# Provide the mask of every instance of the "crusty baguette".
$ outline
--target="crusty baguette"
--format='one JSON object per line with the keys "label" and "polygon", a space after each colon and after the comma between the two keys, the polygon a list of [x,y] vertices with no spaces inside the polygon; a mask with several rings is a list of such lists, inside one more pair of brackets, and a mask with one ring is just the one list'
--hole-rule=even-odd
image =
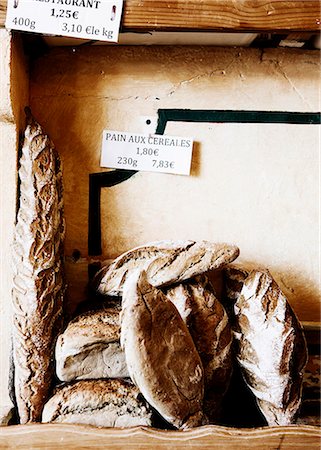
{"label": "crusty baguette", "polygon": [[135,248],[121,255],[110,264],[99,271],[94,280],[94,285],[100,294],[109,295],[121,295],[125,281],[131,274],[135,270],[146,271],[148,280],[154,287],[166,286],[183,281],[203,273],[209,270],[218,269],[226,264],[231,262],[236,259],[239,254],[239,250],[236,246],[225,244],[220,244],[203,241],[199,242],[189,241],[161,241]]}
{"label": "crusty baguette", "polygon": [[136,272],[127,281],[124,287],[123,300],[123,309],[121,315],[121,343],[125,351],[126,360],[130,376],[145,398],[159,413],[164,419],[178,428],[184,429],[202,424],[203,420],[202,406],[204,385],[202,364],[195,346],[186,326],[172,302],[158,289],[150,285],[145,272]]}
{"label": "crusty baguette", "polygon": [[113,378],[128,378],[129,376],[125,359],[125,355],[120,346],[120,322],[119,318],[120,312],[118,309],[106,308],[98,311],[88,312],[80,315],[69,323],[64,333],[59,336],[57,340],[55,353],[56,357],[56,372],[59,379],[63,381],[68,381],[86,379]]}
{"label": "crusty baguette", "polygon": [[253,270],[245,280],[241,293],[235,305],[236,323],[235,337],[238,343],[237,359],[247,384],[256,397],[258,405],[265,417],[269,425],[288,425],[294,422],[300,405],[303,372],[307,359],[307,353],[305,340],[301,326],[285,297],[267,270]]}
{"label": "crusty baguette", "polygon": [[63,250],[64,228],[62,189],[62,175],[60,161],[52,143],[39,124],[29,115],[29,123],[26,129],[19,172],[20,184],[20,205],[15,229],[13,251],[14,286],[13,291],[13,357],[15,369],[14,382],[16,399],[21,423],[40,421],[41,412],[48,395],[53,376],[54,344],[62,323],[63,300],[65,289],[63,270]]}
{"label": "crusty baguette", "polygon": [[204,372],[204,411],[211,423],[217,423],[220,417],[223,397],[227,390],[232,372],[232,334],[227,315],[224,309],[216,297],[212,286],[207,277],[203,275],[189,281],[167,289],[165,292],[166,296],[173,302],[187,325],[203,364]]}
{"label": "crusty baguette", "polygon": [[[55,393],[46,404],[43,411],[42,422],[83,424],[101,427],[115,427],[148,426],[152,426],[152,412],[148,405],[140,398],[139,390],[129,381],[117,379],[111,379],[107,380],[83,380],[57,388]],[[79,444],[81,448],[81,442]]]}

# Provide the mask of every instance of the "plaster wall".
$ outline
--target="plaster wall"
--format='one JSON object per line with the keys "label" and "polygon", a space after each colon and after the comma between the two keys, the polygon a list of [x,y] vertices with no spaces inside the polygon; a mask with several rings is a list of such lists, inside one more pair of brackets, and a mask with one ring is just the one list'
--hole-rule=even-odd
{"label": "plaster wall", "polygon": [[[129,180],[113,188],[103,189],[101,199],[103,259],[112,258],[133,246],[160,239],[203,239],[232,242],[240,246],[239,264],[268,267],[283,289],[301,320],[319,322],[319,156],[319,125],[223,124],[169,123],[165,131],[167,135],[192,136],[195,140],[191,177],[140,172]],[[158,108],[254,110],[312,112],[320,110],[319,86],[320,68],[319,52],[314,51],[271,49],[267,50],[205,47],[114,47],[82,47],[53,49],[33,62],[30,91],[30,102],[34,114],[50,135],[62,157],[64,169],[67,234],[66,246],[70,302],[75,303],[84,299],[87,280],[88,248],[87,238],[88,230],[89,174],[105,171],[99,164],[103,129],[133,132],[146,132],[145,117],[156,118]],[[76,262],[72,257],[74,250],[80,250],[81,257]]]}

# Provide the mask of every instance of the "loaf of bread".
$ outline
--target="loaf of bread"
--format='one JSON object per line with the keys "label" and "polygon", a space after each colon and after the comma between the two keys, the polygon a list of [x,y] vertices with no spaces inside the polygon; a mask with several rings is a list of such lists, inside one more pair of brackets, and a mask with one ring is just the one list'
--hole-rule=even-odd
{"label": "loaf of bread", "polygon": [[228,387],[232,372],[232,335],[227,315],[224,309],[216,297],[212,286],[207,277],[203,275],[189,281],[167,289],[165,292],[166,296],[174,303],[187,326],[189,330],[201,359],[204,370],[204,411],[210,423],[217,423],[220,417],[221,412],[222,400]]}
{"label": "loaf of bread", "polygon": [[226,264],[231,262],[236,259],[239,254],[239,250],[236,246],[224,244],[220,244],[203,241],[199,242],[189,241],[160,241],[135,248],[123,254],[113,261],[110,265],[103,268],[98,272],[94,280],[94,284],[97,290],[100,294],[111,295],[121,295],[124,283],[134,270],[146,271],[148,280],[154,287],[166,286],[183,281],[203,273],[209,270],[218,269]]}
{"label": "loaf of bread", "polygon": [[244,282],[248,275],[249,271],[243,268],[229,265],[223,268],[223,293],[221,301],[229,317],[232,324],[234,324],[235,318],[234,310],[234,306],[240,295]]}
{"label": "loaf of bread", "polygon": [[110,379],[108,380],[84,380],[69,384],[64,385],[58,388],[54,394],[45,405],[42,416],[42,422],[82,424],[91,425],[101,427],[117,427],[148,426],[152,426],[152,412],[150,408],[143,400],[140,395],[139,390],[128,380]]}
{"label": "loaf of bread", "polygon": [[61,330],[64,292],[65,288],[63,269],[63,252],[64,228],[62,186],[62,172],[59,158],[52,143],[41,127],[29,114],[28,119],[29,123],[26,127],[19,172],[20,185],[19,208],[13,246],[13,351],[15,395],[21,423],[39,421],[52,382],[54,369],[54,348],[56,337]]}
{"label": "loaf of bread", "polygon": [[237,342],[237,357],[243,376],[256,398],[257,402],[269,425],[287,425],[294,422],[301,402],[301,392],[303,372],[307,359],[306,343],[301,326],[285,297],[267,270],[253,270],[245,280],[241,293],[235,305],[236,322],[235,335]]}
{"label": "loaf of bread", "polygon": [[99,311],[95,311],[82,314],[70,322],[63,334],[58,337],[56,347],[56,370],[58,378],[63,381],[79,380],[84,379],[113,378],[124,378],[129,377],[124,354],[120,346],[120,329],[119,310],[110,308],[106,308]]}
{"label": "loaf of bread", "polygon": [[136,272],[125,283],[123,295],[123,307],[121,315],[121,342],[125,352],[126,360],[130,376],[145,398],[159,413],[166,421],[180,429],[201,425],[204,419],[202,409],[204,384],[202,363],[189,332],[173,303],[158,289],[154,287],[148,282],[146,272]]}

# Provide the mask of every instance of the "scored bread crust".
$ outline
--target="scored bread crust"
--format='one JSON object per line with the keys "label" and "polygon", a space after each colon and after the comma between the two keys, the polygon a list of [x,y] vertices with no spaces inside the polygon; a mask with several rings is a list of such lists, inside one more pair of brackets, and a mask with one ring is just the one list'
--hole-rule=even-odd
{"label": "scored bread crust", "polygon": [[109,379],[107,380],[83,380],[57,388],[55,393],[44,406],[42,417],[42,422],[84,424],[102,427],[113,427],[148,426],[152,426],[152,412],[148,405],[139,398],[140,394],[138,389],[129,381],[117,379]]}
{"label": "scored bread crust", "polygon": [[29,115],[23,145],[19,171],[20,185],[20,203],[14,235],[13,252],[13,351],[15,395],[21,424],[40,420],[43,406],[47,398],[53,378],[54,343],[62,325],[63,300],[65,289],[63,265],[63,243],[65,231],[63,212],[62,183],[62,174],[59,156],[56,152],[53,144],[37,122]]}
{"label": "scored bread crust", "polygon": [[192,241],[160,241],[135,248],[121,255],[110,264],[99,271],[94,280],[94,287],[100,294],[109,295],[121,295],[125,281],[131,275],[134,270],[146,271],[148,280],[155,287],[165,286],[183,281],[210,270],[218,269],[231,262],[236,259],[239,254],[239,250],[236,246],[225,244],[202,241],[198,242]]}
{"label": "scored bread crust", "polygon": [[120,346],[120,319],[119,321],[120,310],[113,308],[106,308],[101,310],[89,312],[80,315],[70,322],[63,334],[60,335],[57,340],[55,353],[56,359],[56,372],[59,379],[63,381],[68,381],[84,379],[113,378],[125,378],[129,377],[124,353]]}
{"label": "scored bread crust", "polygon": [[189,330],[201,359],[204,370],[204,411],[210,423],[218,422],[220,416],[223,397],[228,388],[232,372],[232,334],[227,315],[224,309],[216,297],[212,286],[207,277],[203,275],[195,278],[189,281],[167,289],[164,294],[174,303],[187,326]]}
{"label": "scored bread crust", "polygon": [[223,293],[221,301],[228,315],[232,325],[234,325],[235,317],[234,306],[240,295],[245,280],[249,274],[249,270],[237,266],[231,265],[225,266],[222,271],[223,277]]}
{"label": "scored bread crust", "polygon": [[192,339],[186,326],[172,302],[158,289],[150,285],[145,272],[136,272],[129,278],[124,287],[123,300],[123,309],[121,315],[121,344],[124,349],[128,368],[132,380],[140,390],[145,398],[159,413],[164,419],[178,428],[183,429],[203,424],[202,404],[204,389],[203,369],[201,361]]}
{"label": "scored bread crust", "polygon": [[307,350],[302,328],[292,309],[280,289],[267,270],[253,270],[245,280],[241,293],[235,305],[236,322],[234,334],[237,342],[237,358],[244,378],[247,384],[256,397],[258,405],[270,426],[277,425],[288,425],[294,422],[301,402],[301,395],[303,372],[307,359]]}

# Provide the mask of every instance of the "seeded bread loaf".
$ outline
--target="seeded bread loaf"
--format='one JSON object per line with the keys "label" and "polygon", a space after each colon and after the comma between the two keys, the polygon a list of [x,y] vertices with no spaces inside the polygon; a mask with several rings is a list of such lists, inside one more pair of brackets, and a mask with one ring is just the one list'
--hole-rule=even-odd
{"label": "seeded bread loaf", "polygon": [[84,379],[113,378],[124,378],[129,377],[124,353],[120,347],[120,331],[119,310],[110,308],[106,308],[99,311],[88,312],[80,315],[69,323],[64,333],[58,337],[56,347],[56,370],[58,378],[63,381],[79,380]]}
{"label": "seeded bread loaf", "polygon": [[46,404],[43,411],[42,422],[82,424],[91,425],[101,427],[117,427],[148,426],[152,426],[152,412],[148,405],[140,398],[139,390],[129,381],[116,379],[108,380],[84,380],[62,386],[57,389],[55,393]]}
{"label": "seeded bread loaf", "polygon": [[232,372],[232,335],[226,312],[216,297],[212,286],[207,277],[203,275],[189,281],[168,289],[165,292],[166,296],[174,303],[187,326],[189,330],[201,359],[204,370],[204,411],[211,423],[217,423],[220,416],[223,397],[228,387]]}
{"label": "seeded bread loaf", "polygon": [[63,252],[64,228],[62,186],[62,172],[59,158],[49,137],[45,135],[41,127],[29,114],[20,163],[19,173],[20,185],[20,203],[14,236],[13,253],[13,350],[15,395],[21,424],[40,420],[43,406],[47,398],[53,378],[54,366],[54,347],[56,338],[61,329],[62,323],[63,300],[65,289],[63,266]]}
{"label": "seeded bread loaf", "polygon": [[204,389],[203,369],[201,361],[192,339],[186,326],[172,302],[158,289],[154,287],[149,283],[145,272],[136,272],[125,282],[123,297],[123,308],[121,316],[121,342],[125,352],[126,360],[130,376],[145,398],[159,413],[164,419],[176,427],[183,429],[201,425],[203,421],[202,405]]}
{"label": "seeded bread loaf", "polygon": [[148,282],[157,287],[162,286],[166,286],[186,280],[209,270],[218,269],[237,258],[239,250],[236,246],[224,244],[217,244],[204,241],[199,242],[189,241],[176,242],[170,241],[160,241],[133,249],[123,254],[113,261],[110,265],[105,267],[98,272],[94,280],[94,286],[100,294],[109,295],[121,295],[125,281],[131,274],[135,270],[146,270]]}
{"label": "seeded bread loaf", "polygon": [[301,402],[301,393],[303,372],[307,359],[306,343],[301,326],[285,297],[267,270],[253,270],[245,280],[241,293],[235,305],[236,324],[234,333],[237,341],[237,357],[243,376],[256,398],[257,402],[269,425],[288,425],[294,422]]}

